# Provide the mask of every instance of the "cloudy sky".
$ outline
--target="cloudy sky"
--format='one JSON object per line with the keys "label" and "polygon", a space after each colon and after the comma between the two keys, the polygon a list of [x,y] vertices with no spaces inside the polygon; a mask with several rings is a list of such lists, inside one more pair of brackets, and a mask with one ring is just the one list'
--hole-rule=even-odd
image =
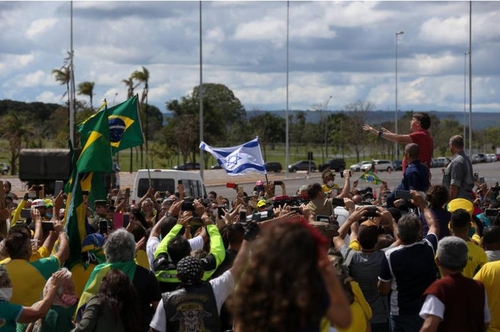
{"label": "cloudy sky", "polygon": [[[306,110],[324,104],[332,96],[327,109],[337,110],[349,103],[360,100],[373,102],[378,110],[395,110],[395,69],[396,31],[405,31],[398,38],[398,106],[403,110],[464,111],[464,68],[469,41],[469,2],[417,2],[291,1],[289,7],[289,108]],[[95,81],[94,106],[104,97],[112,104],[125,100],[127,89],[121,81],[144,65],[150,72],[149,102],[164,111],[166,101],[188,95],[199,82],[199,2],[143,2],[98,2],[75,1],[73,5],[74,23],[75,82]],[[202,6],[203,28],[203,82],[224,84],[235,93],[247,110],[284,110],[286,104],[287,2],[203,1]],[[65,88],[55,81],[51,71],[62,66],[63,60],[70,48],[70,2],[6,2],[0,1],[0,98],[30,102],[37,101],[61,103]],[[473,111],[500,112],[500,28],[500,2],[472,2],[472,35]]]}

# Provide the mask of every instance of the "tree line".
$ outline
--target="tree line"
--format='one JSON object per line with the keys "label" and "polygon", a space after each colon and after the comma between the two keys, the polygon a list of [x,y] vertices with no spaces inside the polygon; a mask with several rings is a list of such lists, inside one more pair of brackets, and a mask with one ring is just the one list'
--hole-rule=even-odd
{"label": "tree line", "polygon": [[[127,87],[127,98],[132,97],[138,88],[142,88],[140,99],[140,117],[146,139],[145,149],[151,152],[157,164],[165,166],[165,161],[181,155],[182,162],[195,162],[199,158],[200,128],[200,86],[195,86],[190,94],[165,102],[165,109],[171,113],[166,119],[158,108],[148,104],[149,71],[143,67],[121,81]],[[386,159],[394,154],[394,144],[364,132],[361,127],[367,120],[368,114],[376,108],[371,101],[356,101],[346,105],[338,112],[323,112],[318,123],[307,122],[307,111],[294,111],[289,116],[289,141],[294,153],[298,153],[305,146],[320,147],[322,156],[341,155],[355,155],[358,161],[368,151],[377,151],[372,156]],[[243,105],[233,92],[223,84],[207,83],[202,85],[203,105],[203,141],[212,146],[232,146],[241,144],[258,136],[260,140],[264,159],[269,151],[285,144],[286,136],[286,119],[273,112],[256,112],[255,116],[249,117]],[[0,101],[0,135],[8,141],[7,151],[12,174],[18,173],[16,166],[21,148],[43,148],[47,139],[51,139],[56,147],[66,148],[69,135],[69,94],[70,74],[69,67],[66,61],[64,67],[52,70],[55,80],[67,88],[62,98],[67,97],[64,105],[45,103],[28,103],[6,100]],[[463,126],[452,117],[441,119],[430,113],[432,123],[430,131],[435,143],[435,156],[446,155],[448,150],[448,141],[451,135],[463,133]],[[96,112],[93,103],[95,82],[84,81],[78,84],[78,95],[88,97],[89,101],[75,100],[76,124]],[[489,152],[500,145],[500,127],[492,126],[484,130],[473,132],[473,143],[480,151]],[[408,131],[413,112],[408,110],[398,121],[401,134]],[[394,121],[370,124],[394,130]],[[141,157],[140,164],[144,168],[143,153],[137,153],[136,158]],[[204,154],[206,166],[210,154]]]}

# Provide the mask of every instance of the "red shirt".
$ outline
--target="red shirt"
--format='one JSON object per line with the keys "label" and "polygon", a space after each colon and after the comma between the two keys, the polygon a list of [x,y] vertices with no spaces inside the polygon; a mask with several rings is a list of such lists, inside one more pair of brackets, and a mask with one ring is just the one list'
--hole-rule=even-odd
{"label": "red shirt", "polygon": [[[422,130],[420,131],[414,132],[409,135],[413,143],[419,144],[419,159],[421,163],[426,165],[430,170],[431,161],[433,154],[433,140],[428,131],[426,130]],[[404,173],[407,163],[404,157],[402,163],[402,169]]]}

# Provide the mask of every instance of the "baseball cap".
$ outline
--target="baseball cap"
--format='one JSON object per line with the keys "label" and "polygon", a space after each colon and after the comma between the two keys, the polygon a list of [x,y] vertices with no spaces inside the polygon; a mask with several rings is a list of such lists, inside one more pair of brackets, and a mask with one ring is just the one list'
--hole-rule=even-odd
{"label": "baseball cap", "polygon": [[450,201],[447,206],[447,210],[451,213],[459,209],[462,209],[466,211],[472,216],[474,210],[474,206],[472,202],[466,199],[461,198],[457,198]]}
{"label": "baseball cap", "polygon": [[267,204],[266,200],[259,200],[257,204],[257,206],[258,208],[265,207]]}
{"label": "baseball cap", "polygon": [[46,202],[42,199],[35,199],[31,204],[31,208],[45,207],[46,207]]}

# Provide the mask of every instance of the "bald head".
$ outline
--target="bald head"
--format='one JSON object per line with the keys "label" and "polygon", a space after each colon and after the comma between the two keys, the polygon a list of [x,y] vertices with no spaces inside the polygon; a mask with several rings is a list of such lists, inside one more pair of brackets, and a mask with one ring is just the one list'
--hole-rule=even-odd
{"label": "bald head", "polygon": [[415,143],[410,143],[405,146],[405,154],[409,161],[417,160],[419,157],[419,145]]}
{"label": "bald head", "polygon": [[463,137],[459,135],[455,135],[450,138],[449,143],[450,147],[460,150],[463,150],[464,146],[464,142]]}

